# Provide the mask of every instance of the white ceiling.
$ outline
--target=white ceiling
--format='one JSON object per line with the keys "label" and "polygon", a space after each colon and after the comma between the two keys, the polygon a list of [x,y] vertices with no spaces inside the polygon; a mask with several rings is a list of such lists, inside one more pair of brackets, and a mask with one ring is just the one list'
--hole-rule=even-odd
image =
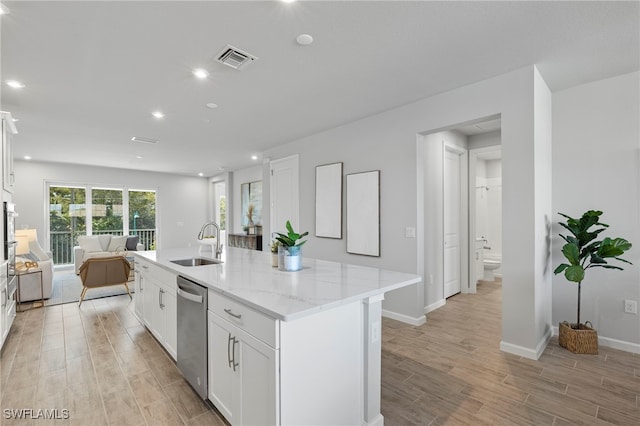
{"label": "white ceiling", "polygon": [[[290,4],[274,1],[137,1],[4,2],[12,13],[1,17],[1,80],[16,79],[27,84],[21,91],[2,86],[1,107],[19,118],[15,152],[18,158],[28,154],[35,160],[63,162],[166,172],[216,174],[223,168],[230,170],[255,164],[250,157],[269,148],[429,96],[536,63],[552,91],[638,70],[640,50],[640,2],[510,2],[300,1]],[[260,58],[241,72],[215,62],[215,55],[228,43]],[[196,80],[190,73],[195,66],[207,67],[211,74],[206,81]],[[303,32],[314,36],[314,44],[300,47],[294,39]],[[160,140],[154,145],[130,142],[132,135]],[[151,116],[153,110],[161,110],[167,115],[161,122]],[[204,107],[210,101],[220,105],[216,110]]]}

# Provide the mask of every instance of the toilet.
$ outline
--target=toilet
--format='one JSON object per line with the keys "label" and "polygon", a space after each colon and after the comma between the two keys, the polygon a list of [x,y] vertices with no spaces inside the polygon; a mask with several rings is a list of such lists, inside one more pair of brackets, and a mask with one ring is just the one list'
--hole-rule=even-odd
{"label": "toilet", "polygon": [[495,281],[495,271],[500,268],[501,264],[501,255],[485,253],[483,257],[484,273],[484,281]]}

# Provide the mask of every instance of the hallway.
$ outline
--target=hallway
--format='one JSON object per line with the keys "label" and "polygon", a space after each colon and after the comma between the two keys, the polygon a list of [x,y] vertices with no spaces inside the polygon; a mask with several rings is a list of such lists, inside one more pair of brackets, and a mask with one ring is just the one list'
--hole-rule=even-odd
{"label": "hallway", "polygon": [[476,425],[538,425],[607,424],[636,425],[640,423],[640,355],[600,346],[599,355],[575,355],[558,346],[556,336],[552,339],[541,358],[535,361],[500,352],[501,324],[501,286],[499,282],[479,282],[477,295],[460,294],[448,299],[445,306],[429,314],[425,326],[415,327],[384,318],[382,356],[382,411],[386,425],[428,425],[451,424]]}

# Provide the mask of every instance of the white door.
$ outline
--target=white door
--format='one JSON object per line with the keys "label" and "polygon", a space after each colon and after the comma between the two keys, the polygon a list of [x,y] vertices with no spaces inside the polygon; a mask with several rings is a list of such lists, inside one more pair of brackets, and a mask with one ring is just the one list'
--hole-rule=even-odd
{"label": "white door", "polygon": [[459,153],[452,151],[445,147],[444,170],[444,286],[444,297],[446,298],[458,293],[461,291],[460,274],[460,218],[461,198],[460,157]]}
{"label": "white door", "polygon": [[165,340],[164,344],[165,348],[173,358],[175,361],[177,358],[177,294],[175,290],[167,290],[165,289],[162,295],[164,322],[164,326]]}
{"label": "white door", "polygon": [[274,232],[286,233],[285,223],[290,220],[295,231],[299,230],[299,185],[298,162],[298,156],[296,155],[273,161],[270,164],[270,181],[271,219],[270,224],[272,236]]}
{"label": "white door", "polygon": [[274,425],[279,424],[278,383],[278,360],[277,351],[245,332],[241,332],[239,351],[240,353],[239,369],[241,380],[241,411],[240,415],[242,424],[249,425]]}
{"label": "white door", "polygon": [[237,380],[235,376],[233,355],[231,350],[237,350],[235,341],[231,339],[235,333],[235,328],[227,323],[216,315],[209,311],[208,314],[208,396],[210,400],[223,415],[231,424],[239,424],[237,417]]}

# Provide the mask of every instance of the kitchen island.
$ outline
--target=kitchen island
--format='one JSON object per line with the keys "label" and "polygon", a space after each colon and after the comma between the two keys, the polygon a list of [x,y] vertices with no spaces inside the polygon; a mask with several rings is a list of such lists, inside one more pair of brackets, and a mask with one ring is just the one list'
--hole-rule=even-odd
{"label": "kitchen island", "polygon": [[[169,302],[162,302],[164,294],[172,301],[170,281],[179,275],[208,288],[209,398],[231,424],[326,425],[379,425],[384,423],[380,410],[381,304],[386,292],[420,282],[420,276],[373,268],[305,258],[302,271],[286,272],[271,267],[270,253],[230,248],[226,249],[220,264],[197,266],[180,266],[171,261],[202,256],[196,247],[142,252],[136,252],[136,312],[152,331],[151,324],[160,314],[140,300],[154,300],[156,296],[146,297],[153,286],[149,281],[165,281],[159,285],[161,305],[169,306]],[[175,331],[175,309],[169,307],[155,334],[174,357],[176,350],[172,335]],[[143,285],[138,277],[146,276],[147,282]],[[139,313],[138,304],[144,305]]]}

